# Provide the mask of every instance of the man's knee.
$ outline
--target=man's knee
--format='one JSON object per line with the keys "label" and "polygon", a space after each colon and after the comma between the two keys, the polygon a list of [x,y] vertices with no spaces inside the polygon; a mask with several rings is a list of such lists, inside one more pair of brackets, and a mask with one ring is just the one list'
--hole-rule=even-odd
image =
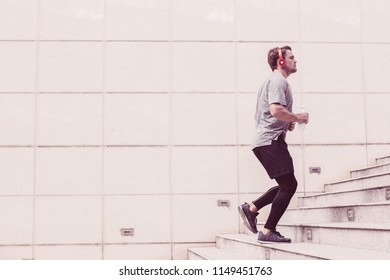
{"label": "man's knee", "polygon": [[295,193],[297,189],[298,183],[294,175],[291,182],[291,188],[293,192],[294,193]]}
{"label": "man's knee", "polygon": [[290,173],[277,178],[277,182],[279,183],[279,187],[281,188],[285,191],[287,191],[293,195],[296,192],[298,184],[296,179],[293,173]]}

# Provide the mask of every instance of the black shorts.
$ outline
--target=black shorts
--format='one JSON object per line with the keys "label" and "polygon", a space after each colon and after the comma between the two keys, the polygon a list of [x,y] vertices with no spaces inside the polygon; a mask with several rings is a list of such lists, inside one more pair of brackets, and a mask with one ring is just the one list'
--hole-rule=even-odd
{"label": "black shorts", "polygon": [[288,150],[288,146],[284,139],[284,135],[283,134],[276,139],[272,141],[271,145],[258,147],[254,148],[253,151],[256,156],[259,160],[265,169],[267,173],[271,179],[290,173],[293,173],[294,171],[293,161]]}

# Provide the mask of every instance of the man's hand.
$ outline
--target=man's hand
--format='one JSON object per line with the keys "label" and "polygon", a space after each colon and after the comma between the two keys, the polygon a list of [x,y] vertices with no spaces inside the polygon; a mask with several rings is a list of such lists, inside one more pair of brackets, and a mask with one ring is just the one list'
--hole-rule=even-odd
{"label": "man's hand", "polygon": [[309,114],[307,112],[303,112],[303,113],[296,114],[296,115],[298,119],[298,123],[300,124],[305,123],[303,124],[307,124],[309,120]]}
{"label": "man's hand", "polygon": [[296,123],[294,122],[290,122],[289,125],[288,129],[289,131],[293,131],[295,128]]}

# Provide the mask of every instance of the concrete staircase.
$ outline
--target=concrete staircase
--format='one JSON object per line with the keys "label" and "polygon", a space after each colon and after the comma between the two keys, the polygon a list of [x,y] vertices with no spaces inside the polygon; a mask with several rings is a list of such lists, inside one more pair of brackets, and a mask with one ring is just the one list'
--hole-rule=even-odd
{"label": "concrete staircase", "polygon": [[[298,208],[289,208],[282,218],[277,229],[284,235],[292,238],[293,242],[289,244],[261,244],[257,242],[257,236],[251,233],[241,234],[221,234],[216,237],[216,247],[198,248],[188,248],[188,259],[210,259],[221,260],[235,259],[239,260],[248,259],[268,259],[277,260],[292,259],[296,260],[309,259],[339,259],[343,260],[366,259],[381,259],[390,260],[390,156],[377,159],[375,165],[367,168],[351,171],[350,179],[329,183],[324,186],[325,193],[304,196],[298,198]],[[259,223],[258,228],[263,226]]]}

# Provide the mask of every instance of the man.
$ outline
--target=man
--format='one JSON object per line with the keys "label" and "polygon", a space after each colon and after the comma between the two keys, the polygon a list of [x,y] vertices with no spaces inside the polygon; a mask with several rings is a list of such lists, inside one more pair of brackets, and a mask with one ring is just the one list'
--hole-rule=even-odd
{"label": "man", "polygon": [[[255,137],[252,148],[254,153],[265,169],[271,179],[275,179],[278,185],[270,189],[250,204],[245,203],[238,207],[240,213],[247,228],[254,233],[258,233],[258,242],[264,243],[275,242],[291,242],[291,238],[286,238],[276,231],[276,227],[280,219],[286,210],[297,188],[297,182],[294,175],[294,171],[293,162],[288,150],[288,146],[285,141],[287,131],[293,131],[296,123],[304,124],[308,123],[309,115],[305,112],[296,114],[292,112],[292,105],[293,101],[291,88],[287,81],[288,77],[297,71],[295,58],[289,45],[284,47],[271,49],[268,53],[268,62],[273,72],[271,76],[266,80],[259,92],[257,101],[256,116],[256,126]],[[257,220],[258,210],[272,203],[270,212],[263,229],[259,233],[257,230]]]}

